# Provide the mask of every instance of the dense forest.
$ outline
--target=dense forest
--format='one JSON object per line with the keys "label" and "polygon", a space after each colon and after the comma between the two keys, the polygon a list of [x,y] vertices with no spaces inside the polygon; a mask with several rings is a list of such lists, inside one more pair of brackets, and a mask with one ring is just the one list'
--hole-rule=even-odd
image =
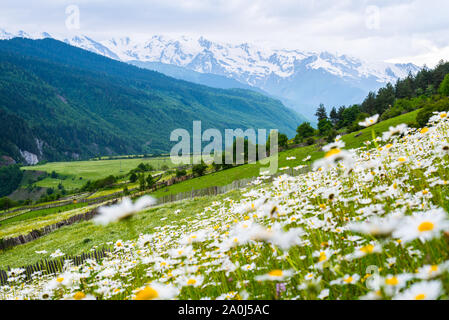
{"label": "dense forest", "polygon": [[0,155],[8,155],[21,162],[20,151],[26,150],[46,160],[80,159],[103,155],[107,155],[168,152],[172,144],[169,139],[171,131],[177,128],[191,129],[193,120],[201,120],[204,128],[243,128],[277,128],[292,135],[300,119],[297,114],[283,106],[280,102],[255,92],[241,89],[216,89],[171,78],[158,73],[106,58],[52,39],[34,40],[16,38],[0,42],[0,114],[3,132],[0,147]]}
{"label": "dense forest", "polygon": [[399,79],[394,85],[390,83],[376,92],[370,92],[362,103],[349,106],[332,107],[328,115],[324,105],[320,105],[317,110],[316,115],[318,122],[318,127],[316,130],[307,122],[300,125],[297,129],[297,134],[295,138],[296,142],[306,142],[311,145],[317,137],[324,137],[329,141],[333,140],[335,136],[343,131],[348,133],[362,129],[358,123],[362,121],[366,118],[375,114],[380,116],[379,120],[381,121],[407,113],[418,109],[422,109],[418,114],[416,121],[417,126],[425,126],[434,111],[445,111],[449,110],[449,62],[445,62],[441,61],[433,70],[425,67],[415,75],[410,74],[404,79]]}
{"label": "dense forest", "polygon": [[0,167],[0,197],[8,195],[17,189],[22,179],[23,173],[18,165],[14,165],[10,166]]}

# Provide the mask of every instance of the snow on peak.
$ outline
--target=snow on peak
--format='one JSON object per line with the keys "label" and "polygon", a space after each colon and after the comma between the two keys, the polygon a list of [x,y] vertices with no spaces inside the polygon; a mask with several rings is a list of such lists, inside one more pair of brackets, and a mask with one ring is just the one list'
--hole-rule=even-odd
{"label": "snow on peak", "polygon": [[[269,49],[248,43],[234,44],[211,41],[203,37],[196,38],[181,36],[154,35],[143,41],[137,40],[130,37],[112,38],[108,40],[98,41],[84,35],[77,35],[70,38],[60,39],[71,45],[118,60],[125,61],[157,62],[174,65],[203,73],[210,73],[227,76],[253,85],[258,81],[274,76],[285,79],[293,76],[305,70],[320,70],[335,76],[353,80],[371,78],[380,83],[394,82],[399,78],[406,77],[409,72],[415,73],[420,69],[412,64],[395,64],[383,62],[369,62],[345,55],[339,55],[326,52],[317,53],[297,50],[275,49]],[[9,39],[17,36],[38,39],[53,37],[47,33],[42,33],[38,35],[30,35],[22,31],[12,34],[0,29],[0,39]]]}

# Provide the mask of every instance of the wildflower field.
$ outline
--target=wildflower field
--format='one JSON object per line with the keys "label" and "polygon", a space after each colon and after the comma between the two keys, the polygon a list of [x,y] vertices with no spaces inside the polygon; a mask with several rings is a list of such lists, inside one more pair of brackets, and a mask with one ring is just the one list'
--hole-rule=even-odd
{"label": "wildflower field", "polygon": [[[268,184],[262,175],[238,197],[218,197],[195,215],[186,215],[187,206],[178,206],[154,226],[151,233],[143,233],[132,221],[154,203],[154,199],[145,196],[134,203],[127,200],[115,206],[103,208],[94,221],[99,229],[117,225],[131,236],[129,240],[103,244],[111,246],[111,252],[101,261],[88,260],[77,266],[67,262],[60,274],[35,273],[30,280],[25,280],[24,268],[9,269],[7,283],[0,288],[0,299],[329,299],[447,299],[449,294],[449,191],[449,119],[447,113],[436,113],[425,128],[412,129],[400,124],[379,136],[372,130],[372,139],[361,148],[345,150],[345,144],[339,137],[332,143],[324,147],[325,156],[315,161],[311,172],[295,177],[283,175]],[[64,257],[63,251],[52,248],[51,258]],[[378,120],[374,117],[366,120],[364,125],[369,127]]]}

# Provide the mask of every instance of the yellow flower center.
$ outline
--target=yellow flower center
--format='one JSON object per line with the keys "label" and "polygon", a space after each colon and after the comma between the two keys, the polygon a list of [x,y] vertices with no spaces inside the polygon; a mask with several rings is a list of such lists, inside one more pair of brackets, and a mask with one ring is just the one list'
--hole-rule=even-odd
{"label": "yellow flower center", "polygon": [[269,272],[268,275],[274,277],[281,277],[283,274],[282,270],[273,270]]}
{"label": "yellow flower center", "polygon": [[443,118],[447,117],[447,114],[445,113],[443,113],[439,115],[441,116],[439,117]]}
{"label": "yellow flower center", "polygon": [[432,231],[434,228],[434,224],[431,222],[424,222],[422,223],[418,226],[418,230],[421,232]]}
{"label": "yellow flower center", "polygon": [[197,283],[196,279],[190,279],[187,281],[187,285],[193,285]]}
{"label": "yellow flower center", "polygon": [[326,159],[327,158],[340,153],[341,151],[341,150],[337,148],[333,148],[335,149],[332,149],[325,154]]}
{"label": "yellow flower center", "polygon": [[415,296],[415,300],[421,300],[425,299],[426,295],[424,294],[419,294]]}
{"label": "yellow flower center", "polygon": [[392,277],[385,280],[387,281],[385,281],[387,285],[389,285],[394,286],[398,284],[398,280],[396,276],[395,278],[394,276]]}
{"label": "yellow flower center", "polygon": [[430,272],[437,272],[438,270],[438,265],[432,265],[430,268]]}
{"label": "yellow flower center", "polygon": [[430,130],[426,127],[425,127],[421,129],[420,132],[421,133],[423,134],[429,131]]}
{"label": "yellow flower center", "polygon": [[398,161],[401,162],[405,162],[406,160],[406,158],[405,157],[402,157],[398,158]]}
{"label": "yellow flower center", "polygon": [[372,253],[374,249],[374,246],[370,244],[371,245],[367,245],[361,248],[360,247],[360,251],[361,251],[366,254]]}
{"label": "yellow flower center", "polygon": [[64,281],[64,278],[62,277],[60,277],[55,280],[59,283],[60,283]]}
{"label": "yellow flower center", "polygon": [[76,300],[81,300],[85,298],[87,296],[82,292],[76,292],[73,297]]}
{"label": "yellow flower center", "polygon": [[325,252],[320,252],[319,261],[320,262],[327,260],[327,256],[326,256]]}
{"label": "yellow flower center", "polygon": [[148,286],[145,287],[145,288],[137,292],[135,299],[136,300],[152,300],[158,297],[159,296],[158,292],[154,289]]}
{"label": "yellow flower center", "polygon": [[351,283],[353,280],[354,279],[350,276],[344,280],[344,282],[349,283]]}

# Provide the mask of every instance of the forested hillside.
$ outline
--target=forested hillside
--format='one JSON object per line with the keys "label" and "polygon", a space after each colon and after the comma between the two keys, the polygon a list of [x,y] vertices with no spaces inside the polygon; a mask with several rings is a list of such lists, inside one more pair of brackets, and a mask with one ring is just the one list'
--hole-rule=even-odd
{"label": "forested hillside", "polygon": [[297,115],[277,101],[255,92],[239,89],[225,90],[212,88],[174,79],[152,71],[142,69],[82,50],[52,39],[34,40],[16,38],[8,41],[0,41],[0,115],[2,119],[0,154],[11,156],[17,161],[24,161],[21,150],[36,155],[39,160],[56,160],[85,158],[98,155],[166,152],[170,150],[169,133],[176,128],[191,129],[193,120],[202,120],[204,128],[276,128],[292,136],[300,120]]}

